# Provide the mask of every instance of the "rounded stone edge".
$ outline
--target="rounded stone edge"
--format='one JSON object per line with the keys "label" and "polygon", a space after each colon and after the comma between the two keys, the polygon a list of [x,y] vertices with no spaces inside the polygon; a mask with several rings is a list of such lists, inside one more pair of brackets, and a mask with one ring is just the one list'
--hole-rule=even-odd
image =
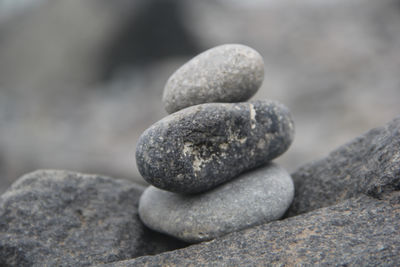
{"label": "rounded stone edge", "polygon": [[[276,163],[270,162],[268,164],[241,174],[232,181],[222,184],[215,188],[197,195],[184,195],[163,190],[153,186],[149,186],[143,193],[140,198],[139,203],[138,213],[141,220],[146,226],[153,230],[179,239],[185,242],[192,243],[196,243],[208,241],[239,231],[278,220],[283,217],[293,201],[295,192],[295,188],[293,180],[291,176],[286,170]],[[190,234],[190,228],[181,229],[179,233],[175,234],[159,224],[148,223],[153,220],[150,212],[144,212],[149,207],[145,207],[144,203],[149,194],[160,192],[175,197],[181,197],[182,199],[202,196],[207,197],[207,194],[211,194],[233,182],[241,176],[245,176],[258,170],[268,167],[268,166],[280,172],[281,178],[286,180],[285,182],[289,188],[286,190],[287,196],[284,204],[285,208],[273,218],[259,222],[243,225],[239,228],[233,231],[228,231],[221,233],[216,233],[212,232],[208,233],[202,232],[201,235]],[[163,221],[167,219],[162,218],[156,221]]]}
{"label": "rounded stone edge", "polygon": [[[253,48],[243,44],[233,43],[216,46],[206,50],[190,59],[175,71],[171,75],[168,79],[164,87],[162,97],[162,102],[167,113],[170,114],[191,106],[199,104],[220,102],[223,103],[228,103],[243,102],[248,100],[257,93],[262,84],[264,80],[265,72],[265,67],[264,60],[261,54]],[[229,101],[225,101],[222,99],[213,99],[209,101],[197,101],[189,103],[182,105],[176,105],[176,101],[173,101],[173,105],[168,99],[175,98],[169,95],[175,94],[174,90],[169,87],[173,79],[179,74],[189,68],[192,63],[200,57],[204,57],[218,49],[225,48],[223,47],[230,49],[234,48],[238,48],[246,50],[254,55],[254,62],[258,61],[257,67],[258,65],[258,69],[253,72],[258,76],[253,87],[245,97],[240,98]]]}
{"label": "rounded stone edge", "polygon": [[[146,140],[145,136],[153,136],[149,132],[155,131],[155,129],[158,129],[158,124],[168,124],[178,118],[187,116],[186,112],[191,112],[196,113],[196,109],[200,107],[220,105],[235,105],[244,104],[252,106],[259,103],[272,107],[276,115],[280,120],[284,120],[286,123],[280,123],[280,132],[285,133],[278,138],[283,140],[282,145],[280,150],[276,150],[268,157],[258,163],[258,164],[241,171],[241,173],[251,171],[252,169],[260,167],[279,157],[287,151],[293,142],[295,134],[295,125],[289,108],[282,103],[275,100],[266,99],[264,100],[255,100],[247,102],[231,103],[207,103],[185,108],[167,116],[156,122],[144,131],[140,137],[137,143],[135,156],[138,169],[144,180],[150,184],[162,190],[168,191],[181,194],[196,194],[204,192],[226,182],[230,181],[233,177],[224,180],[215,184],[215,186],[204,189],[188,189],[187,186],[179,186],[176,188],[172,188],[166,184],[172,184],[170,183],[161,182],[166,177],[162,175],[158,176],[150,176],[145,172],[146,168],[142,167],[139,163],[143,161],[143,158],[146,158],[146,153],[141,154],[141,147],[147,147],[153,141]],[[241,175],[238,172],[236,176]],[[285,130],[283,130],[282,126],[284,126]],[[162,174],[161,170],[159,174]]]}

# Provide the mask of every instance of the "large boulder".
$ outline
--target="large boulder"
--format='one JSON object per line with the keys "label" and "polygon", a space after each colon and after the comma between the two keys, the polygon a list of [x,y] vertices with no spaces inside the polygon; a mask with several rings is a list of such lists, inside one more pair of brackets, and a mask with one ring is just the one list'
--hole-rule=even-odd
{"label": "large boulder", "polygon": [[230,234],[212,241],[195,245],[182,249],[153,256],[140,257],[136,259],[109,264],[108,266],[154,266],[163,265],[172,266],[199,265],[225,266],[286,265],[333,265],[346,266],[350,264],[358,266],[397,266],[400,259],[400,117],[398,117],[383,127],[374,129],[348,143],[331,153],[328,157],[305,166],[292,175],[295,180],[295,199],[287,216],[296,215],[280,221],[276,221]]}
{"label": "large boulder", "polygon": [[144,266],[305,266],[345,266],[349,265],[362,266],[396,266],[400,261],[400,192],[389,193],[382,201],[365,195],[347,200],[337,205],[324,208],[280,221],[276,221],[239,232],[232,233],[222,238],[192,246],[182,249],[153,256],[147,256],[127,261],[113,263],[106,265],[115,267]]}
{"label": "large boulder", "polygon": [[143,189],[131,182],[93,175],[87,175],[63,171],[46,170],[33,172],[21,178],[4,194],[0,198],[0,266],[85,266],[97,263],[104,263],[158,253],[184,246],[181,242],[154,232],[144,227],[138,216],[138,201]]}

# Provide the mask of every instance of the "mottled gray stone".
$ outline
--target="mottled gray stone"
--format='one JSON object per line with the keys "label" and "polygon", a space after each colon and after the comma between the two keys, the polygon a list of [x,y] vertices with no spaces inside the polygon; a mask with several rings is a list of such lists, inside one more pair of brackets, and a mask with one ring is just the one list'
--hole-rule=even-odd
{"label": "mottled gray stone", "polygon": [[16,181],[8,191],[0,197],[0,266],[85,266],[97,263],[104,263],[157,253],[175,248],[184,245],[179,241],[149,230],[140,222],[137,209],[139,198],[142,192],[141,188],[130,182],[93,175],[86,175],[72,172],[47,170],[34,172],[23,177]]}
{"label": "mottled gray stone", "polygon": [[184,108],[198,104],[214,102],[242,102],[247,100],[256,93],[262,83],[264,76],[264,63],[260,54],[251,48],[243,45],[235,44],[228,44],[215,47],[204,52],[194,58],[185,64],[174,73],[168,80],[164,89],[163,100],[167,113],[171,113]]}
{"label": "mottled gray stone", "polygon": [[340,147],[331,153],[327,157],[304,166],[297,171],[292,175],[295,185],[295,197],[293,203],[289,209],[287,216],[291,216],[306,212],[314,209],[331,205],[348,198],[356,196],[363,193],[379,198],[381,194],[400,189],[400,117],[398,117],[382,127],[376,128],[369,131],[363,135]]}
{"label": "mottled gray stone", "polygon": [[145,190],[140,199],[139,206],[139,215],[143,222],[151,229],[168,234],[188,242],[195,243],[216,238],[231,232],[237,231],[280,218],[289,206],[293,198],[294,190],[292,179],[284,169],[271,163],[266,166],[243,174],[231,181],[202,194],[192,195],[182,195],[158,189],[152,186]]}
{"label": "mottled gray stone", "polygon": [[397,266],[400,261],[400,191],[386,194],[382,199],[377,199],[363,195],[345,201],[334,206],[324,208],[283,220],[271,222],[242,231],[232,233],[209,242],[205,242],[182,249],[153,256],[140,257],[136,259],[113,263],[105,266],[123,267],[140,266]]}
{"label": "mottled gray stone", "polygon": [[289,110],[278,102],[265,100],[234,104],[212,103],[193,106],[172,114],[159,121],[146,130],[139,139],[136,151],[136,160],[138,168],[145,180],[157,187],[165,190],[182,193],[196,193],[208,190],[233,178],[244,171],[263,165],[286,151],[292,142],[294,131],[294,125]]}

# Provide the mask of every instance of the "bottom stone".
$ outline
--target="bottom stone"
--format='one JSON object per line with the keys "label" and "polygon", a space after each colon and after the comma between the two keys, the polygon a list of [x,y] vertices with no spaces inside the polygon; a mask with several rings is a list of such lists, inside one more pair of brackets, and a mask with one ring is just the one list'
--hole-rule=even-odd
{"label": "bottom stone", "polygon": [[127,261],[111,263],[104,266],[111,267],[157,266],[372,266],[399,266],[400,258],[400,192],[394,192],[378,200],[364,195],[344,201],[336,205],[324,208],[282,220],[269,223],[239,232],[232,233],[226,236],[212,241],[190,246],[186,248],[153,256],[147,256]]}
{"label": "bottom stone", "polygon": [[158,189],[152,186],[146,189],[140,200],[139,207],[139,215],[143,222],[151,229],[174,236],[182,240],[193,243],[209,240],[236,231],[280,218],[291,204],[294,193],[294,187],[291,177],[286,171],[275,164],[271,163],[266,166],[243,174],[232,181],[224,184],[205,193],[194,195],[181,195]]}

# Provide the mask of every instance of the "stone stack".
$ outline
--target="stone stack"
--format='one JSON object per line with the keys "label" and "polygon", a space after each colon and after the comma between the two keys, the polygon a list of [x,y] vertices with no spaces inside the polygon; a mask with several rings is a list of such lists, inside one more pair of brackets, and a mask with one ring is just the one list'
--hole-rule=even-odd
{"label": "stone stack", "polygon": [[163,100],[166,110],[170,115],[155,123],[143,133],[138,142],[136,153],[138,169],[146,181],[153,185],[146,189],[141,197],[139,205],[139,215],[143,222],[151,229],[174,236],[182,240],[193,243],[208,240],[236,231],[280,218],[292,202],[294,191],[292,179],[286,171],[271,161],[285,152],[291,144],[294,134],[294,126],[289,110],[279,102],[268,100],[246,101],[255,94],[262,83],[264,75],[264,65],[262,57],[254,50],[244,45],[230,44],[216,47],[197,56],[185,64],[172,75],[165,86]]}

